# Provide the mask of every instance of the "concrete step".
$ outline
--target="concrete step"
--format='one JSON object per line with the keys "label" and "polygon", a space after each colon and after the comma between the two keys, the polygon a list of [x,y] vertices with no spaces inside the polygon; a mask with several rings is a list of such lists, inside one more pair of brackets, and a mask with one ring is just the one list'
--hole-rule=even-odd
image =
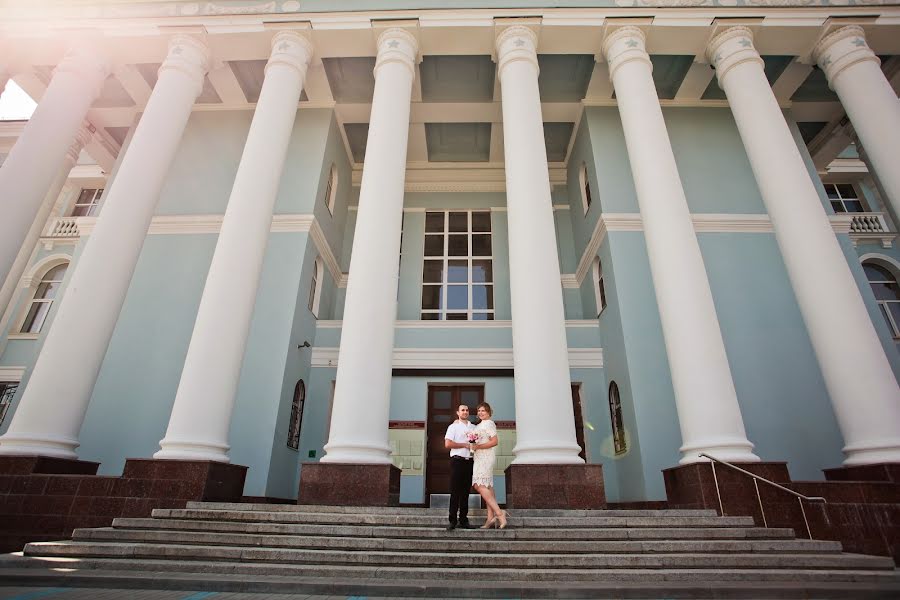
{"label": "concrete step", "polygon": [[[463,572],[458,568],[390,566],[359,566],[316,564],[253,563],[241,562],[168,560],[144,558],[118,559],[101,557],[57,558],[50,559],[3,555],[0,560],[3,571],[11,566],[42,569],[50,567],[61,573],[100,569],[121,573],[138,572],[156,573],[156,578],[165,579],[159,574],[190,573],[207,581],[230,575],[239,576],[245,583],[260,577],[305,577],[326,578],[333,583],[355,579],[370,582],[379,580],[397,583],[408,593],[429,581],[452,581],[461,589],[466,581],[476,574],[488,589],[491,582],[540,582],[545,581],[566,582],[562,589],[575,582],[608,583],[700,583],[709,586],[727,582],[746,583],[773,582],[790,583],[810,582],[819,583],[879,583],[900,586],[900,576],[892,569],[875,570],[850,568],[837,570],[785,568],[778,569],[730,568],[705,569],[692,567],[667,569],[648,568],[572,569],[515,569],[492,567],[478,567],[476,573],[474,563],[467,565],[472,570]],[[856,597],[845,593],[844,597]]]}
{"label": "concrete step", "polygon": [[[448,539],[399,539],[375,537],[309,536],[243,534],[98,528],[94,529],[76,529],[73,534],[74,541],[102,541],[227,546],[319,549],[374,550],[413,552],[439,552],[447,549]],[[464,541],[466,552],[489,553],[541,553],[554,554],[577,553],[769,553],[840,553],[841,546],[839,542],[800,540],[769,540],[743,541],[739,540],[617,541],[501,540],[486,538]]]}
{"label": "concrete step", "polygon": [[[413,514],[420,515],[425,514],[446,517],[447,508],[393,507],[365,507],[283,504],[202,502],[189,501],[186,508],[214,510],[243,511],[322,513],[355,514],[381,514],[394,515]],[[539,517],[584,517],[588,516],[629,517],[671,516],[676,517],[714,517],[718,515],[715,510],[707,509],[690,510],[682,509],[652,510],[576,510],[550,509],[511,509],[510,512],[520,516]],[[469,515],[483,517],[486,513],[486,509],[469,509]]]}
{"label": "concrete step", "polygon": [[704,539],[794,539],[794,531],[789,528],[723,527],[633,528],[591,528],[523,529],[509,528],[502,530],[457,530],[447,533],[443,527],[403,527],[354,525],[259,523],[239,521],[224,521],[154,518],[116,518],[111,525],[115,528],[282,535],[369,537],[376,535],[383,538],[447,539],[451,536],[478,539],[558,540],[614,540],[637,539],[645,540]]}
{"label": "concrete step", "polygon": [[62,541],[58,542],[35,542],[26,545],[24,554],[30,556],[55,557],[136,558],[194,561],[259,562],[285,564],[336,564],[350,566],[408,566],[446,568],[450,567],[463,568],[480,565],[529,571],[535,569],[607,569],[611,568],[678,569],[887,569],[894,570],[892,558],[845,554],[781,554],[753,553],[715,554],[696,553],[674,554],[528,554],[512,553],[496,554],[467,551],[450,554],[446,550],[439,552],[360,551],[253,547],[184,545],[176,544]]}
{"label": "concrete step", "polygon": [[[204,508],[184,509],[154,509],[151,514],[155,518],[260,522],[381,525],[400,526],[437,526],[446,525],[446,516],[418,513],[401,514],[329,513],[315,513],[269,510],[211,510]],[[511,513],[509,522],[512,527],[556,528],[563,527],[748,527],[754,525],[752,517],[683,516],[624,516],[542,517],[520,516],[516,513]]]}

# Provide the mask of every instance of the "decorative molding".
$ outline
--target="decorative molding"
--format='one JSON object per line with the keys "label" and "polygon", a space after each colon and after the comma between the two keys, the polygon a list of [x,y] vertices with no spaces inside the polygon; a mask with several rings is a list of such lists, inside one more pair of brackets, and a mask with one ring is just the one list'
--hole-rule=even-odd
{"label": "decorative molding", "polygon": [[21,382],[27,367],[4,366],[0,368],[0,382]]}
{"label": "decorative molding", "polygon": [[[513,367],[513,348],[394,348],[391,368],[398,369],[496,369]],[[603,352],[601,348],[568,348],[570,368],[603,368]],[[339,347],[319,347],[312,350],[311,367],[336,368],[338,363]]]}
{"label": "decorative molding", "polygon": [[833,215],[828,215],[832,228],[836,234],[847,234],[851,233],[851,228],[853,219],[853,215],[847,214],[837,214]]}
{"label": "decorative molding", "polygon": [[[512,320],[472,321],[412,320],[396,320],[394,329],[494,329],[511,328]],[[599,328],[599,322],[595,319],[573,319],[565,321],[565,328]],[[317,329],[342,329],[342,320],[317,320]]]}
{"label": "decorative molding", "polygon": [[[501,164],[492,164],[488,167],[483,163],[471,163],[464,166],[457,163],[450,167],[437,164],[414,162],[407,168],[404,181],[404,192],[506,192],[505,167]],[[551,187],[567,185],[567,171],[565,166],[548,166]],[[362,168],[358,167],[352,171],[351,180],[353,187],[360,187],[362,178]]]}
{"label": "decorative molding", "polygon": [[561,277],[562,287],[566,289],[577,289],[581,287],[575,274],[562,274]]}

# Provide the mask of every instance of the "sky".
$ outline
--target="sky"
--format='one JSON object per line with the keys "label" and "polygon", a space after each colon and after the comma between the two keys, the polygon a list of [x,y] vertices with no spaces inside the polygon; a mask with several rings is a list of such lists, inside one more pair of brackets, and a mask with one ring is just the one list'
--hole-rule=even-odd
{"label": "sky", "polygon": [[11,79],[0,97],[0,121],[5,120],[24,120],[29,119],[37,104],[15,83]]}

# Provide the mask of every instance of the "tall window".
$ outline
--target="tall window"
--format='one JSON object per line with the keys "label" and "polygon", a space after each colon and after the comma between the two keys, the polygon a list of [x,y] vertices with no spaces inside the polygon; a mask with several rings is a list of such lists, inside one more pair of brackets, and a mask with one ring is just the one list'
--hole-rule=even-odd
{"label": "tall window", "polygon": [[825,184],[824,186],[830,202],[835,213],[854,213],[865,212],[865,207],[860,199],[854,186],[850,184]]}
{"label": "tall window", "polygon": [[33,297],[20,331],[24,333],[39,333],[42,328],[65,274],[68,263],[51,268],[43,277]]}
{"label": "tall window", "polygon": [[611,382],[609,388],[609,406],[612,428],[615,455],[618,455],[626,452],[627,448],[627,444],[625,436],[625,430],[623,422],[620,397],[618,386],[615,382]]}
{"label": "tall window", "polygon": [[4,421],[6,415],[18,388],[18,382],[0,382],[0,426]]}
{"label": "tall window", "polygon": [[882,314],[888,324],[888,328],[894,338],[900,338],[900,287],[896,278],[888,269],[871,262],[865,262],[863,267]]}
{"label": "tall window", "polygon": [[421,319],[426,320],[494,320],[494,307],[492,265],[491,215],[489,211],[442,211],[426,212]]}
{"label": "tall window", "polygon": [[584,212],[586,214],[591,206],[592,198],[589,180],[586,164],[582,163],[579,170],[579,180]]}
{"label": "tall window", "polygon": [[594,259],[593,269],[594,273],[594,288],[596,301],[597,313],[599,315],[603,311],[606,306],[606,299],[603,275],[602,266],[599,257]]}
{"label": "tall window", "polygon": [[334,164],[332,164],[328,175],[324,197],[328,210],[333,215],[337,189],[337,179],[338,175],[337,170]]}
{"label": "tall window", "polygon": [[86,188],[81,190],[72,211],[72,216],[93,216],[99,207],[101,197],[105,189],[92,189]]}
{"label": "tall window", "polygon": [[299,379],[295,387],[290,418],[288,434],[287,446],[295,450],[299,449],[299,440],[301,428],[303,410],[305,402],[305,383]]}
{"label": "tall window", "polygon": [[310,292],[309,296],[308,307],[315,317],[318,318],[319,312],[323,274],[323,266],[321,258],[317,257],[314,262],[312,280],[310,286]]}

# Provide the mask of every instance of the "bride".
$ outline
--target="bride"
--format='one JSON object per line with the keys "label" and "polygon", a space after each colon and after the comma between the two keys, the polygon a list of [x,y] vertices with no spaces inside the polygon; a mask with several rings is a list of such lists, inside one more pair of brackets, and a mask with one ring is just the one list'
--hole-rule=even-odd
{"label": "bride", "polygon": [[492,412],[489,403],[483,402],[477,406],[477,415],[481,422],[474,428],[478,439],[470,447],[475,453],[473,469],[473,486],[484,500],[487,506],[487,517],[485,523],[481,528],[490,528],[499,520],[499,529],[507,527],[507,513],[498,507],[493,488],[493,472],[496,459],[495,447],[498,443],[496,424],[491,420]]}

